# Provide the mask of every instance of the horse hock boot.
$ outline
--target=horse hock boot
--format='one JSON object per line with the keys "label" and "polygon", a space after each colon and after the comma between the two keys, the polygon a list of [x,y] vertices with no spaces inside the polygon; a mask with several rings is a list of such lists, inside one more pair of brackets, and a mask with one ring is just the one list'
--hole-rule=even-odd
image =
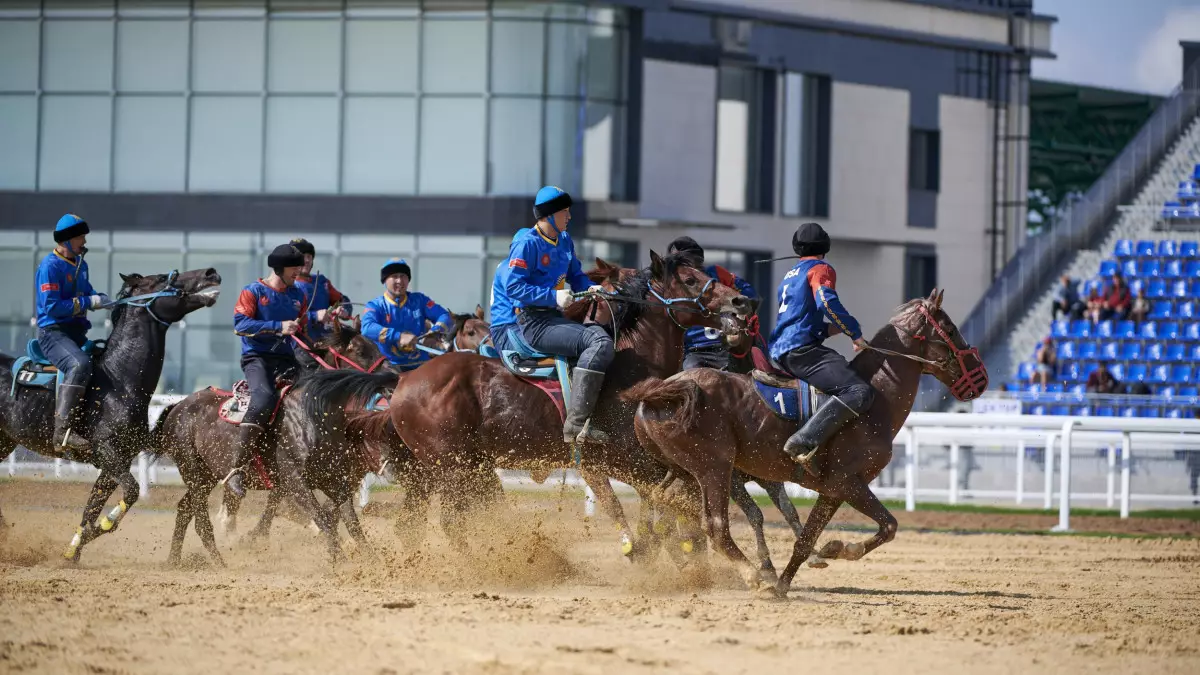
{"label": "horse hock boot", "polygon": [[838,397],[832,395],[829,400],[816,411],[799,430],[790,437],[785,444],[784,451],[807,472],[815,476],[819,474],[814,469],[813,460],[818,451],[823,447],[848,423],[856,419],[859,415]]}
{"label": "horse hock boot", "polygon": [[90,442],[79,433],[82,415],[81,405],[86,392],[86,386],[68,384],[63,384],[58,387],[53,440],[55,447],[64,448],[71,459],[85,459],[90,449]]}
{"label": "horse hock boot", "polygon": [[563,432],[564,442],[571,443],[606,443],[609,439],[607,433],[592,426],[591,418],[603,385],[605,373],[576,367],[572,375],[570,404],[566,412]]}
{"label": "horse hock boot", "polygon": [[226,489],[239,498],[245,497],[244,473],[252,457],[265,430],[258,424],[243,422],[239,428],[239,442],[234,467],[224,480]]}

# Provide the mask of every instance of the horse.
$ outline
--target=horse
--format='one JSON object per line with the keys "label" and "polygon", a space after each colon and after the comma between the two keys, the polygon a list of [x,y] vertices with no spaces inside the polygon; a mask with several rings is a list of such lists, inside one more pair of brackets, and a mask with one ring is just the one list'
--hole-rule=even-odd
{"label": "horse", "polygon": [[[91,491],[79,525],[63,557],[77,564],[83,547],[101,535],[113,532],[140,497],[138,482],[129,469],[136,455],[150,446],[148,410],[151,398],[158,384],[164,362],[167,329],[193,311],[212,306],[218,298],[221,277],[213,268],[154,275],[121,274],[122,284],[111,313],[112,329],[103,352],[94,356],[94,373],[84,400],[83,430],[93,446],[86,458],[71,457],[51,442],[55,399],[54,391],[13,386],[11,371],[15,358],[0,353],[0,462],[19,444],[45,456],[86,461],[101,470]],[[104,505],[119,485],[123,490],[122,499],[110,513],[100,518]]]}
{"label": "horse", "polygon": [[[391,399],[388,414],[393,427],[442,496],[443,528],[459,550],[467,546],[457,525],[469,507],[491,506],[503,492],[494,468],[564,467],[571,463],[571,448],[561,440],[562,416],[556,403],[535,385],[513,374],[499,360],[454,352],[400,377]],[[752,302],[710,278],[677,255],[662,257],[651,251],[651,265],[642,271],[622,270],[599,260],[589,276],[617,293],[592,294],[587,302],[575,302],[565,313],[577,322],[593,314],[601,324],[606,312],[614,327],[617,350],[592,420],[610,433],[610,443],[578,447],[577,463],[605,512],[620,526],[623,554],[635,555],[637,544],[607,477],[631,484],[644,497],[667,474],[664,467],[640,449],[629,422],[634,408],[615,395],[646,377],[671,375],[681,367],[684,330],[693,324],[722,329],[731,335],[743,331]],[[318,373],[308,393],[311,414],[336,414],[346,403],[370,396],[380,387],[380,378],[353,373]],[[649,508],[642,508],[640,530],[651,537]]]}
{"label": "horse", "polygon": [[[941,307],[943,292],[933,291],[928,298],[913,300],[899,307],[895,316],[870,340],[870,348],[857,355],[850,366],[879,393],[868,411],[840,431],[818,457],[819,477],[802,471],[781,449],[797,424],[779,418],[760,399],[751,377],[707,369],[687,371],[667,379],[648,379],[624,393],[625,400],[637,404],[633,427],[638,440],[650,454],[694,481],[706,532],[715,545],[738,568],[752,592],[775,597],[785,596],[802,561],[821,567],[826,559],[856,560],[895,537],[898,522],[867,486],[891,461],[892,443],[912,408],[922,374],[931,374],[948,386],[958,400],[971,400],[987,389],[987,370],[977,350],[969,346]],[[775,581],[755,570],[729,534],[728,512],[730,474],[735,468],[755,477],[796,482],[819,493],[782,575]],[[829,542],[814,559],[809,558],[820,535],[843,501],[878,524],[878,532],[865,543]]]}

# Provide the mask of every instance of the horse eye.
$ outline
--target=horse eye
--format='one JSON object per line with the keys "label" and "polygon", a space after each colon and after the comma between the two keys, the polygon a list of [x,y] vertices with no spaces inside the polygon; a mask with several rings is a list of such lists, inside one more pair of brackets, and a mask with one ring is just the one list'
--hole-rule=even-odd
{"label": "horse eye", "polygon": [[687,277],[685,280],[685,284],[689,286],[694,286],[697,284],[697,280],[695,278],[691,277]]}

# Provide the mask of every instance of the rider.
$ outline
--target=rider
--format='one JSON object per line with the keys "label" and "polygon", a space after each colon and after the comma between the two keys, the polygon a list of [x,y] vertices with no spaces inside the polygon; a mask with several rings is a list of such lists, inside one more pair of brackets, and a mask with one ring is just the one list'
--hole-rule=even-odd
{"label": "rider", "polygon": [[394,369],[403,371],[413,369],[429,359],[429,354],[416,348],[418,336],[425,332],[426,321],[432,322],[432,331],[447,335],[453,333],[455,324],[452,314],[422,293],[408,290],[412,274],[410,267],[404,259],[391,259],[382,266],[380,276],[385,289],[384,294],[368,302],[362,314],[362,331],[365,336],[375,341]]}
{"label": "rider", "polygon": [[[292,244],[284,244],[275,248],[268,256],[267,263],[272,272],[268,277],[251,283],[242,290],[234,310],[234,330],[242,339],[241,365],[251,392],[250,401],[239,430],[239,439],[234,467],[226,479],[226,488],[238,497],[245,495],[242,475],[264,433],[278,399],[276,384],[278,379],[292,377],[299,366],[292,350],[292,336],[302,331],[308,318],[304,311],[309,299],[295,281],[304,265],[304,255]],[[325,309],[318,312],[317,320],[324,320]]]}
{"label": "rider", "polygon": [[307,336],[313,341],[319,340],[327,334],[328,330],[323,322],[316,321],[316,312],[334,307],[331,315],[339,319],[349,319],[352,313],[352,304],[349,298],[336,289],[325,275],[319,274],[313,275],[312,270],[315,254],[315,246],[304,238],[291,239],[290,244],[304,255],[304,263],[296,279],[296,285],[303,290],[310,301],[308,324],[306,331]]}
{"label": "rider", "polygon": [[[729,350],[723,342],[719,330],[697,326],[689,327],[685,335],[683,369],[688,370],[702,367],[729,370],[733,367]],[[758,295],[750,283],[719,265],[704,266],[704,249],[691,237],[683,236],[678,238],[669,245],[668,252],[680,254],[686,258],[693,267],[704,270],[706,274],[728,287],[736,289],[742,296],[755,299]]]}
{"label": "rider", "polygon": [[62,372],[63,382],[58,388],[53,437],[54,446],[65,448],[69,455],[85,452],[91,447],[89,441],[79,434],[81,403],[91,379],[92,365],[90,357],[82,351],[90,325],[85,312],[104,309],[109,302],[109,297],[94,290],[90,283],[87,264],[84,260],[86,237],[90,230],[86,221],[72,213],[59,218],[54,233],[55,249],[42,260],[36,272],[38,342],[43,354]]}
{"label": "rider", "polygon": [[498,271],[503,287],[493,286],[491,338],[498,350],[516,350],[515,341],[522,340],[535,350],[578,360],[571,381],[571,401],[565,415],[563,434],[565,442],[607,442],[607,434],[591,426],[590,419],[601,390],[606,370],[615,355],[612,338],[598,325],[585,326],[565,318],[561,312],[574,301],[572,292],[600,289],[583,272],[568,231],[572,201],[569,194],[557,187],[545,186],[535,196],[533,211],[536,222],[533,227],[520,229],[513,238],[508,258]]}
{"label": "rider", "polygon": [[[823,340],[840,331],[853,340],[855,352],[867,348],[858,323],[843,307],[835,290],[836,272],[824,259],[830,248],[830,238],[819,224],[807,223],[799,227],[793,237],[793,248],[800,261],[784,276],[778,290],[780,301],[777,323],[770,337],[770,355],[785,371],[824,392],[830,397],[785,444],[784,450],[812,474],[812,460],[819,448],[825,444],[844,426],[869,408],[874,398],[874,389],[852,370],[844,357],[822,344]],[[826,316],[833,324],[824,323]]]}

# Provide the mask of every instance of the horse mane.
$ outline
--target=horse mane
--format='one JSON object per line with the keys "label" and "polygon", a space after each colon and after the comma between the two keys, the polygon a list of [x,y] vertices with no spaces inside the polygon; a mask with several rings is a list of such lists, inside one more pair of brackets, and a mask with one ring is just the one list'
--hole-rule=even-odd
{"label": "horse mane", "polygon": [[338,348],[348,344],[361,333],[356,330],[350,325],[343,323],[338,331],[330,331],[326,336],[315,342],[311,345],[314,350],[326,350],[330,348]]}
{"label": "horse mane", "polygon": [[[111,312],[110,318],[114,327],[120,322],[128,307],[128,304],[118,304]],[[133,287],[127,282],[123,281],[122,286],[115,297],[114,300],[122,300],[132,296],[133,292]]]}

